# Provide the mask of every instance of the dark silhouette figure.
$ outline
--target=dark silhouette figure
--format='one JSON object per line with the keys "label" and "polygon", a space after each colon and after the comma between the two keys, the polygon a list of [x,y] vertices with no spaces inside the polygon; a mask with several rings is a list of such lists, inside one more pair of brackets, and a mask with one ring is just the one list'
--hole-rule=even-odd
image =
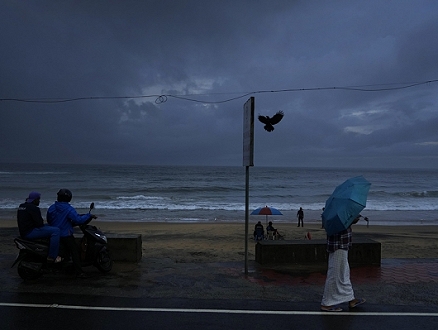
{"label": "dark silhouette figure", "polygon": [[254,232],[254,240],[263,240],[264,238],[264,228],[260,221],[257,221],[259,222],[255,225]]}
{"label": "dark silhouette figure", "polygon": [[271,118],[268,116],[263,116],[259,115],[258,117],[259,121],[265,124],[264,129],[269,132],[272,132],[274,129],[273,125],[275,125],[281,121],[284,115],[283,111],[279,111]]}
{"label": "dark silhouette figure", "polygon": [[301,226],[304,227],[303,221],[304,217],[304,212],[302,208],[301,206],[297,213],[298,225],[297,227],[300,227],[300,222],[301,224]]}

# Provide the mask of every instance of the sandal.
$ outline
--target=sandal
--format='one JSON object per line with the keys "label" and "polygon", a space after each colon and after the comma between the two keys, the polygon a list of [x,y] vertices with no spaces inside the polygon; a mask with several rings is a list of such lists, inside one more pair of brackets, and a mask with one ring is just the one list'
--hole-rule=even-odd
{"label": "sandal", "polygon": [[367,301],[363,298],[359,298],[361,299],[355,299],[349,302],[349,308],[354,308],[366,302]]}
{"label": "sandal", "polygon": [[328,312],[341,312],[342,310],[343,309],[338,306],[325,306],[321,305],[321,311]]}
{"label": "sandal", "polygon": [[59,263],[63,261],[63,258],[60,256],[58,256],[54,259],[50,257],[47,258],[47,262],[52,263]]}

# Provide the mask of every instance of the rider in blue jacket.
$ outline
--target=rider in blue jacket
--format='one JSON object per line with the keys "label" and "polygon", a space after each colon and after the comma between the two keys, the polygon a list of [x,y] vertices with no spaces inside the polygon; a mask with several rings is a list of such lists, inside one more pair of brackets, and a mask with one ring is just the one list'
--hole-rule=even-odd
{"label": "rider in blue jacket", "polygon": [[69,204],[72,198],[72,194],[70,190],[66,189],[60,189],[57,194],[57,201],[48,208],[47,215],[47,221],[51,226],[58,227],[60,230],[61,243],[64,244],[71,253],[72,259],[76,274],[79,277],[86,277],[82,270],[79,253],[79,249],[75,241],[73,234],[73,226],[84,224],[91,218],[95,218],[95,216],[90,214],[79,215],[75,209]]}
{"label": "rider in blue jacket", "polygon": [[79,215],[73,206],[69,204],[72,198],[72,194],[70,190],[66,189],[61,189],[57,194],[57,201],[48,208],[47,215],[47,222],[52,226],[58,227],[60,230],[60,236],[64,237],[73,236],[73,226],[81,225],[89,220],[91,215],[89,214]]}

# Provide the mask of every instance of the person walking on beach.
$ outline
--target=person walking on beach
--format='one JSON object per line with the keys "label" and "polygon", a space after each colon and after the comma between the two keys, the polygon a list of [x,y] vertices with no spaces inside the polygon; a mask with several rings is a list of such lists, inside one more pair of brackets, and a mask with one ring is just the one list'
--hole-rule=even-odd
{"label": "person walking on beach", "polygon": [[[342,303],[349,302],[349,309],[354,308],[366,302],[364,298],[356,299],[354,293],[350,279],[350,270],[348,260],[348,251],[352,244],[352,230],[350,225],[350,227],[336,234],[327,237],[327,251],[329,254],[327,276],[324,289],[323,297],[321,303],[321,310],[329,312],[339,312],[343,310],[338,305]],[[357,217],[352,224],[357,223],[360,217]]]}
{"label": "person walking on beach", "polygon": [[50,238],[47,260],[49,262],[53,262],[57,263],[62,261],[62,257],[58,256],[60,240],[60,232],[59,228],[48,225],[44,223],[39,206],[40,202],[41,194],[35,191],[30,193],[25,202],[19,205],[17,212],[17,222],[21,238],[31,240],[43,238]]}
{"label": "person walking on beach", "polygon": [[300,222],[301,224],[301,226],[304,227],[303,222],[304,216],[304,212],[302,208],[301,206],[297,213],[298,225],[297,227],[300,227]]}
{"label": "person walking on beach", "polygon": [[66,189],[60,189],[57,194],[57,201],[48,208],[47,215],[47,222],[52,225],[60,229],[61,242],[67,247],[71,255],[75,271],[77,277],[82,278],[87,278],[86,274],[82,270],[78,246],[73,235],[73,226],[83,224],[91,218],[96,218],[96,216],[89,214],[79,215],[73,206],[69,204],[72,198],[72,194],[70,190]]}

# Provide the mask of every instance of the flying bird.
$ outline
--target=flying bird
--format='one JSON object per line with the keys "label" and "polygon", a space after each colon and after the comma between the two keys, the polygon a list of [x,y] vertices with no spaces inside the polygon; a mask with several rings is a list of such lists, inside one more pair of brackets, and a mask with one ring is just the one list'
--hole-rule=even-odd
{"label": "flying bird", "polygon": [[259,115],[258,117],[259,121],[265,124],[264,129],[269,132],[272,132],[274,129],[273,125],[275,125],[281,121],[284,115],[283,111],[279,111],[271,118],[268,116],[263,116]]}

